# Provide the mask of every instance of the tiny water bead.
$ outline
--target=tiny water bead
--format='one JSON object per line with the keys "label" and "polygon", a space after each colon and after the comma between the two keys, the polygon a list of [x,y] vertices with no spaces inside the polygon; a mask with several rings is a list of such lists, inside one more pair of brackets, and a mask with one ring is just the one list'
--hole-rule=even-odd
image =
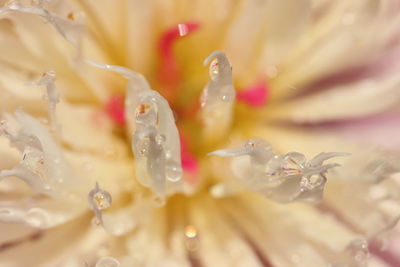
{"label": "tiny water bead", "polygon": [[347,246],[346,250],[349,254],[355,265],[355,266],[360,267],[366,267],[368,259],[370,256],[369,250],[368,245],[369,247],[368,241],[364,239],[357,239],[350,242],[351,243]]}
{"label": "tiny water bead", "polygon": [[109,192],[101,189],[100,188],[97,182],[95,188],[90,191],[88,195],[88,199],[89,207],[93,210],[103,210],[111,206],[112,202],[112,198]]}

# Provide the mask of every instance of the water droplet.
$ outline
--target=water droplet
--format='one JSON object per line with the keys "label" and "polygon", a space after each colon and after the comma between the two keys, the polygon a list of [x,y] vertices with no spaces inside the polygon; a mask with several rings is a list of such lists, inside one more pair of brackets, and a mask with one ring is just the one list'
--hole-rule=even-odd
{"label": "water droplet", "polygon": [[165,136],[161,134],[157,134],[155,137],[155,140],[158,145],[162,145],[165,141],[166,140]]}
{"label": "water droplet", "polygon": [[155,205],[159,207],[161,207],[165,205],[166,203],[166,202],[165,198],[159,197],[155,197],[154,200]]}
{"label": "water droplet", "polygon": [[166,165],[166,176],[168,180],[172,182],[176,182],[180,180],[182,176],[182,169],[180,165],[174,162],[168,162]]}
{"label": "water droplet", "polygon": [[346,249],[350,254],[350,255],[355,262],[356,263],[364,267],[370,255],[369,252],[368,245],[368,241],[364,239],[357,239],[355,240],[354,240],[348,245]]}
{"label": "water droplet", "polygon": [[92,210],[103,210],[111,206],[112,201],[112,197],[111,196],[108,192],[99,188],[97,184],[96,183],[96,188],[90,191],[88,197],[89,206],[90,206]]}
{"label": "water droplet", "polygon": [[217,59],[216,59],[214,60],[213,60],[210,66],[210,74],[213,76],[217,76],[219,73],[219,64]]}
{"label": "water droplet", "polygon": [[300,174],[303,172],[302,168],[306,160],[305,156],[303,154],[295,152],[290,152],[292,153],[287,154],[284,159],[282,169],[285,175],[295,175]]}
{"label": "water droplet", "polygon": [[102,224],[101,223],[99,219],[95,217],[96,218],[91,219],[93,220],[91,221],[93,226],[98,227]]}
{"label": "water droplet", "polygon": [[26,222],[30,225],[36,227],[45,227],[47,224],[48,218],[48,214],[44,211],[42,209],[36,208],[31,208],[26,215]]}
{"label": "water droplet", "polygon": [[106,258],[102,258],[96,263],[95,267],[117,267],[121,266],[121,265],[118,260],[115,259],[111,257],[104,257]]}
{"label": "water droplet", "polygon": [[145,114],[150,110],[151,106],[148,104],[139,104],[136,108],[136,116],[138,117]]}
{"label": "water droplet", "polygon": [[302,177],[300,183],[300,184],[302,188],[308,190],[312,190],[318,187],[323,183],[324,179],[318,175],[313,175],[311,176]]}
{"label": "water droplet", "polygon": [[185,232],[185,236],[188,238],[195,238],[197,235],[197,229],[192,225],[188,225],[187,227],[186,225]]}

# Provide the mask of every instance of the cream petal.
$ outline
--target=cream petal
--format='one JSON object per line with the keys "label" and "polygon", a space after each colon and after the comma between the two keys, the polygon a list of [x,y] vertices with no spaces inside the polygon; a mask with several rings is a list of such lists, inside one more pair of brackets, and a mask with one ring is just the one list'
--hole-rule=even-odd
{"label": "cream petal", "polygon": [[51,228],[65,223],[81,215],[81,214],[88,209],[80,204],[76,203],[53,199],[41,196],[33,196],[25,199],[21,199],[17,201],[4,201],[0,202],[0,221],[8,223],[24,223],[30,226],[42,229]]}
{"label": "cream petal", "polygon": [[384,77],[380,77],[375,79],[361,80],[349,85],[345,85],[339,86],[307,96],[285,101],[284,103],[277,103],[264,111],[265,117],[271,118],[275,120],[292,121],[298,123],[314,123],[355,118],[369,115],[379,113],[394,107],[400,102],[400,94],[398,90],[400,79],[396,73],[387,73]]}
{"label": "cream petal", "polygon": [[[287,57],[284,64],[281,65],[282,72],[271,84],[275,89],[272,93],[274,97],[279,97],[295,92],[294,88],[300,88],[307,83],[324,76],[331,74],[340,70],[373,62],[376,58],[386,53],[389,44],[397,34],[400,19],[391,12],[395,5],[394,1],[366,1],[338,2],[328,7],[328,9],[321,20],[316,22],[314,26],[302,41]],[[370,24],[370,28],[365,26]],[[355,42],[360,45],[354,45]],[[368,53],[368,57],[364,56]],[[390,24],[391,26],[385,27]]]}
{"label": "cream petal", "polygon": [[[274,78],[279,72],[280,65],[290,51],[294,49],[300,40],[305,37],[311,25],[312,19],[312,14],[311,1],[307,0],[303,0],[294,2],[290,1],[269,1],[268,5],[268,9],[265,15],[267,20],[265,24],[267,29],[265,33],[265,41],[260,45],[263,45],[258,61],[258,73],[270,78]],[[285,13],[285,17],[281,15]]]}
{"label": "cream petal", "polygon": [[[332,217],[321,214],[310,205],[302,204],[281,205],[272,203],[257,197],[252,197],[248,196],[240,200],[234,201],[230,198],[223,202],[223,207],[227,210],[233,221],[237,223],[240,228],[255,244],[263,254],[267,256],[273,266],[323,266],[336,261],[346,263],[347,259],[341,254],[348,243],[357,236]],[[241,213],[236,212],[239,206]],[[279,218],[279,220],[274,220],[274,218]],[[313,223],[318,220],[318,224]]]}
{"label": "cream petal", "polygon": [[118,137],[114,134],[115,129],[104,110],[93,107],[88,105],[70,104],[66,102],[61,102],[57,107],[57,119],[61,127],[61,138],[66,147],[75,151],[97,154],[99,156],[118,158],[126,157],[129,153],[129,149],[125,142],[122,138]]}
{"label": "cream petal", "polygon": [[309,129],[318,131],[324,134],[328,134],[335,135],[348,140],[356,142],[363,142],[377,145],[385,148],[389,150],[400,148],[400,141],[398,137],[398,134],[400,130],[400,112],[396,110],[390,111],[380,114],[359,119],[340,121],[331,123],[311,125]]}
{"label": "cream petal", "polygon": [[96,41],[96,43],[101,45],[103,51],[105,51],[109,58],[113,58],[115,62],[111,63],[118,64],[125,64],[124,55],[125,49],[124,45],[125,39],[125,15],[120,15],[125,13],[127,3],[124,1],[111,1],[113,2],[106,1],[84,0],[72,0],[68,2],[74,7],[84,12],[88,20],[88,31]]}
{"label": "cream petal", "polygon": [[200,262],[200,266],[226,266],[239,267],[252,266],[256,267],[260,266],[268,266],[266,259],[261,259],[252,246],[235,226],[231,219],[227,218],[225,212],[220,206],[216,206],[214,200],[206,196],[199,196],[189,209],[189,219],[188,224],[193,225],[196,232],[196,237],[190,236],[185,238],[185,242],[188,249],[188,253],[191,253],[193,258]]}
{"label": "cream petal", "polygon": [[[95,232],[89,228],[90,225],[87,217],[82,217],[69,223],[50,230],[46,230],[14,246],[2,252],[0,260],[0,266],[8,266],[10,267],[25,266],[82,266],[86,258],[93,253],[92,249],[98,246],[105,238],[104,234],[98,231]],[[63,263],[70,262],[74,258],[79,258],[79,265],[63,265]]]}
{"label": "cream petal", "polygon": [[[155,21],[157,16],[154,1],[128,0],[130,1],[126,1],[126,8],[125,12],[127,28],[125,33],[126,37],[126,51],[127,63],[129,67],[142,73],[147,76],[147,75],[151,74],[151,69],[153,66],[152,62],[156,53],[152,52],[156,50],[156,32]],[[167,4],[167,0],[162,4]]]}
{"label": "cream petal", "polygon": [[[60,92],[66,97],[71,100],[78,101],[87,101],[91,102],[95,101],[104,100],[108,94],[106,89],[109,84],[99,82],[98,75],[93,75],[91,70],[85,70],[84,66],[77,66],[78,62],[74,59],[76,52],[76,46],[69,44],[67,40],[60,34],[56,31],[52,25],[45,24],[38,15],[26,14],[22,12],[10,12],[5,15],[8,22],[11,26],[4,30],[7,37],[11,42],[7,42],[5,46],[9,47],[11,53],[5,53],[2,57],[6,64],[14,66],[20,71],[25,69],[28,74],[33,71],[35,73],[50,69],[55,70],[60,77],[57,86]],[[90,38],[86,38],[86,43],[87,49],[84,49],[83,54],[87,50],[91,52],[96,50],[96,45]],[[15,57],[23,59],[20,61],[15,61]],[[99,53],[101,57],[104,58],[104,54]],[[50,38],[53,42],[47,42]],[[57,61],[51,60],[57,57]],[[25,26],[30,24],[30,28]]]}
{"label": "cream petal", "polygon": [[123,192],[132,192],[134,188],[137,188],[133,178],[135,173],[134,166],[132,159],[125,158],[112,160],[91,154],[70,151],[66,153],[66,157],[80,179],[79,185],[80,189],[80,197],[86,199],[89,192],[94,186],[97,181],[100,186],[111,194],[115,203],[117,203],[126,196]]}
{"label": "cream petal", "polygon": [[128,258],[130,259],[131,266],[135,264],[149,267],[164,266],[165,261],[165,266],[172,267],[176,267],[181,266],[186,267],[191,266],[186,258],[181,254],[173,254],[167,247],[168,226],[166,222],[168,218],[167,209],[156,209],[148,224],[143,225],[137,232],[127,238],[127,242],[126,243],[129,254]]}

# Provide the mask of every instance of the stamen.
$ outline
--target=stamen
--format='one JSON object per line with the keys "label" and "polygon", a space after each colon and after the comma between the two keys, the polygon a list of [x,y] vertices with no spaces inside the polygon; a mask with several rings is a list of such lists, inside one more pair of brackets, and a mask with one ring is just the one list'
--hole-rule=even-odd
{"label": "stamen", "polygon": [[219,51],[215,51],[204,61],[204,65],[207,65],[211,62],[209,69],[210,81],[204,89],[201,98],[201,118],[204,126],[203,130],[205,141],[212,143],[223,138],[231,125],[233,108],[233,102],[234,104],[236,94],[233,85],[231,64],[225,54]]}
{"label": "stamen", "polygon": [[[270,144],[261,139],[250,139],[244,143],[243,147],[235,149],[228,149],[215,151],[208,154],[224,157],[233,157],[248,156],[249,160],[241,158],[234,159],[232,163],[232,167],[241,166],[239,169],[231,168],[237,178],[253,191],[260,193],[273,200],[280,202],[304,201],[315,202],[321,201],[325,183],[327,179],[324,174],[330,169],[339,166],[338,164],[329,164],[323,165],[324,161],[334,157],[349,155],[345,153],[321,153],[308,162],[303,154],[296,152],[291,152],[284,155],[277,155],[273,152]],[[222,188],[227,192],[232,191],[227,188],[230,185],[228,181]]]}
{"label": "stamen", "polygon": [[159,42],[160,66],[159,75],[158,73],[160,84],[164,90],[164,94],[168,101],[173,101],[176,96],[176,91],[178,88],[179,83],[182,79],[181,76],[176,59],[173,52],[173,44],[179,39],[186,36],[195,31],[199,28],[199,23],[194,23],[189,22],[187,23],[182,23],[167,30],[162,36]]}
{"label": "stamen", "polygon": [[260,107],[264,106],[267,102],[269,97],[269,89],[265,81],[256,84],[250,87],[244,89],[237,92],[237,100],[245,103],[251,107],[257,108]]}
{"label": "stamen", "polygon": [[55,71],[51,70],[49,70],[44,73],[43,73],[42,77],[39,81],[35,82],[28,83],[28,85],[40,86],[45,85],[46,87],[46,94],[44,98],[48,101],[48,109],[52,130],[59,134],[61,133],[61,129],[60,125],[57,123],[56,114],[56,108],[57,102],[58,104],[60,100],[60,96],[56,89],[55,85],[56,75]]}

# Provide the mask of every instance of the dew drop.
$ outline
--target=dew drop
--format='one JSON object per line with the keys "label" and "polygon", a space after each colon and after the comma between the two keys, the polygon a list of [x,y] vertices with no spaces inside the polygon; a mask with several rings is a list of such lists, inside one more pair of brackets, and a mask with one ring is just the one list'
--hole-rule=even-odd
{"label": "dew drop", "polygon": [[370,255],[369,252],[368,245],[368,241],[364,239],[358,239],[354,240],[348,245],[346,250],[350,253],[350,255],[355,262],[357,264],[361,266],[366,266],[367,261]]}
{"label": "dew drop", "polygon": [[46,212],[40,209],[36,208],[33,208],[29,210],[26,216],[26,222],[30,225],[36,227],[45,227],[47,223],[47,216]]}
{"label": "dew drop", "polygon": [[166,202],[165,198],[157,197],[155,197],[154,200],[154,202],[157,207],[161,207],[165,205],[166,203]]}
{"label": "dew drop", "polygon": [[96,218],[91,219],[93,220],[91,221],[93,226],[98,227],[102,224],[101,223],[99,219],[95,217]]}
{"label": "dew drop", "polygon": [[187,227],[186,225],[185,232],[185,236],[188,238],[195,238],[197,235],[197,229],[192,225],[188,225]]}
{"label": "dew drop", "polygon": [[165,136],[161,134],[157,134],[155,137],[155,140],[158,145],[162,145],[166,140]]}
{"label": "dew drop", "polygon": [[95,267],[119,267],[121,265],[119,261],[114,258],[110,257],[105,257],[101,259],[96,263]]}
{"label": "dew drop", "polygon": [[214,60],[213,60],[210,66],[210,74],[213,76],[217,76],[219,73],[219,64],[217,59],[216,59]]}
{"label": "dew drop", "polygon": [[166,176],[168,180],[172,182],[176,182],[180,180],[182,176],[182,169],[180,165],[174,162],[168,162],[166,166]]}
{"label": "dew drop", "polygon": [[111,194],[106,191],[99,188],[97,184],[96,183],[96,188],[90,191],[88,197],[88,199],[89,205],[92,210],[103,210],[111,206],[112,200]]}

